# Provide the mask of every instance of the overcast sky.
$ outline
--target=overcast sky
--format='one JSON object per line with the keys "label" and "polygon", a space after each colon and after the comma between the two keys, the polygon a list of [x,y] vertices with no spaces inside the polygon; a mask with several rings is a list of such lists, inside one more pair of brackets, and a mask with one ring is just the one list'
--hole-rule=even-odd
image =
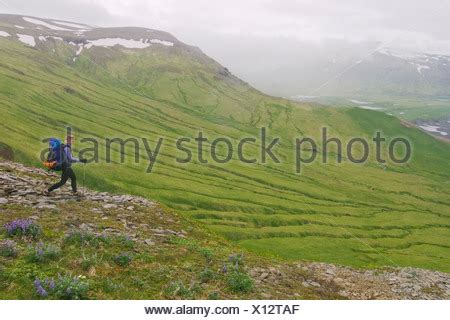
{"label": "overcast sky", "polygon": [[450,41],[450,0],[377,0],[373,1],[347,0],[231,0],[223,1],[201,0],[85,0],[0,0],[1,12],[33,15],[44,17],[72,20],[106,26],[121,26],[126,25],[141,26],[169,31],[196,44],[202,44],[202,34],[229,35],[249,35],[267,38],[282,37],[317,40],[327,38],[341,38],[359,40],[373,38],[385,41],[397,37],[407,38],[417,41]]}
{"label": "overcast sky", "polygon": [[[0,0],[0,12],[30,15],[45,18],[53,18],[104,26],[139,26],[168,31],[184,42],[198,46],[205,52],[245,78],[241,66],[256,61],[275,69],[281,54],[288,54],[300,48],[307,48],[307,43],[319,44],[337,39],[349,42],[379,41],[393,47],[399,47],[434,53],[450,53],[450,0],[332,0],[229,0],[223,1],[201,0],[41,0]],[[275,55],[276,59],[268,60]]]}

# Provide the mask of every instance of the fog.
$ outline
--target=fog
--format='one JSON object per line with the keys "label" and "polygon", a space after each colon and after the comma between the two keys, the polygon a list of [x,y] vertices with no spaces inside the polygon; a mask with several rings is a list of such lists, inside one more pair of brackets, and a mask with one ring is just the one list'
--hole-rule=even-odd
{"label": "fog", "polygon": [[[276,78],[273,73],[285,69],[294,73],[299,65],[316,65],[321,68],[337,61],[350,65],[359,59],[366,57],[382,46],[406,50],[446,54],[450,54],[450,21],[448,17],[450,10],[450,1],[384,0],[371,1],[343,0],[328,1],[322,0],[229,0],[225,2],[202,0],[61,0],[57,1],[43,0],[0,0],[0,12],[11,13],[81,22],[101,26],[139,26],[168,31],[184,42],[197,46],[231,70],[235,74],[259,88],[274,94],[285,95],[292,91],[287,71],[283,79]],[[307,74],[314,84],[314,74]]]}

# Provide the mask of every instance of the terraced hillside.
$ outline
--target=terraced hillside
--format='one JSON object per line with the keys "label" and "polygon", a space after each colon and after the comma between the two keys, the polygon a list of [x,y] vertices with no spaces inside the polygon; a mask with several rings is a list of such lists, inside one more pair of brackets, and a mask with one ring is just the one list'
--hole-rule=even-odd
{"label": "terraced hillside", "polygon": [[[0,51],[0,138],[2,154],[14,154],[14,160],[39,166],[39,153],[45,146],[41,139],[52,136],[63,137],[65,126],[71,126],[77,138],[77,149],[92,146],[80,144],[83,137],[100,138],[100,163],[86,166],[87,185],[100,190],[135,194],[156,199],[180,213],[201,220],[209,228],[261,254],[366,267],[385,265],[414,266],[450,272],[450,162],[450,146],[412,127],[405,127],[397,118],[373,111],[351,108],[336,109],[310,104],[301,104],[264,95],[230,74],[228,70],[206,56],[198,49],[185,45],[166,33],[138,28],[95,28],[84,26],[55,30],[55,22],[40,19],[44,24],[17,16],[1,15],[0,20]],[[374,162],[374,152],[366,164],[336,163],[336,151],[332,148],[328,151],[329,164],[321,165],[322,154],[318,151],[317,162],[303,167],[302,175],[295,175],[294,138],[309,136],[318,139],[322,126],[327,126],[331,135],[346,141],[355,136],[371,138],[376,130],[382,131],[389,140],[399,136],[407,137],[414,145],[413,159],[407,164],[381,166]],[[206,165],[198,162],[194,141],[185,145],[192,148],[194,160],[188,164],[177,163],[175,159],[186,155],[175,147],[178,137],[196,137],[200,130],[211,140],[226,135],[236,146],[241,137],[259,137],[260,127],[266,127],[270,137],[281,137],[281,144],[275,149],[282,163],[242,164],[235,153],[229,164],[212,163],[209,153],[205,151]],[[113,164],[105,164],[104,137],[146,137],[153,150],[159,137],[165,138],[151,174],[145,174],[148,164],[142,144],[139,164],[135,164],[132,144],[125,149],[126,161],[120,164],[119,147],[114,145]],[[259,158],[261,144],[258,138],[255,144],[246,146],[245,156]],[[305,156],[315,151],[304,150]]]}
{"label": "terraced hillside", "polygon": [[[151,200],[120,194],[113,195],[106,192],[97,192],[84,188],[81,194],[75,197],[70,193],[70,186],[63,187],[51,198],[44,195],[45,185],[57,178],[55,174],[0,159],[0,299],[221,299],[448,299],[450,295],[450,274],[414,268],[382,268],[374,270],[363,270],[327,264],[267,259],[246,251],[218,236],[204,230],[202,224],[182,216]],[[21,233],[16,227],[23,227]]]}

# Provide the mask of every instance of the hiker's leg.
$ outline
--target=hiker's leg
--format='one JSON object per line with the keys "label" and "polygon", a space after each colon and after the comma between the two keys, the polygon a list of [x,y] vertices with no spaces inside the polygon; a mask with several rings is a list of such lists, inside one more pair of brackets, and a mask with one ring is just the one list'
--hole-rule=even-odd
{"label": "hiker's leg", "polygon": [[69,178],[69,176],[67,172],[67,169],[63,169],[62,171],[61,180],[57,183],[52,186],[48,189],[48,192],[50,192],[54,190],[59,188],[65,184]]}
{"label": "hiker's leg", "polygon": [[75,194],[77,191],[77,189],[76,176],[72,168],[68,168],[68,175],[71,180],[71,184],[72,190]]}

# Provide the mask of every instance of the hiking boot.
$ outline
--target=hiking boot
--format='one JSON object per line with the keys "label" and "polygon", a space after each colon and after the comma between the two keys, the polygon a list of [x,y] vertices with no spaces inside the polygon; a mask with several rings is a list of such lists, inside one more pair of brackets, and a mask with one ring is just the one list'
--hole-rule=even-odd
{"label": "hiking boot", "polygon": [[81,202],[85,200],[86,199],[84,195],[82,193],[78,193],[73,197],[73,201],[74,200],[78,202]]}

